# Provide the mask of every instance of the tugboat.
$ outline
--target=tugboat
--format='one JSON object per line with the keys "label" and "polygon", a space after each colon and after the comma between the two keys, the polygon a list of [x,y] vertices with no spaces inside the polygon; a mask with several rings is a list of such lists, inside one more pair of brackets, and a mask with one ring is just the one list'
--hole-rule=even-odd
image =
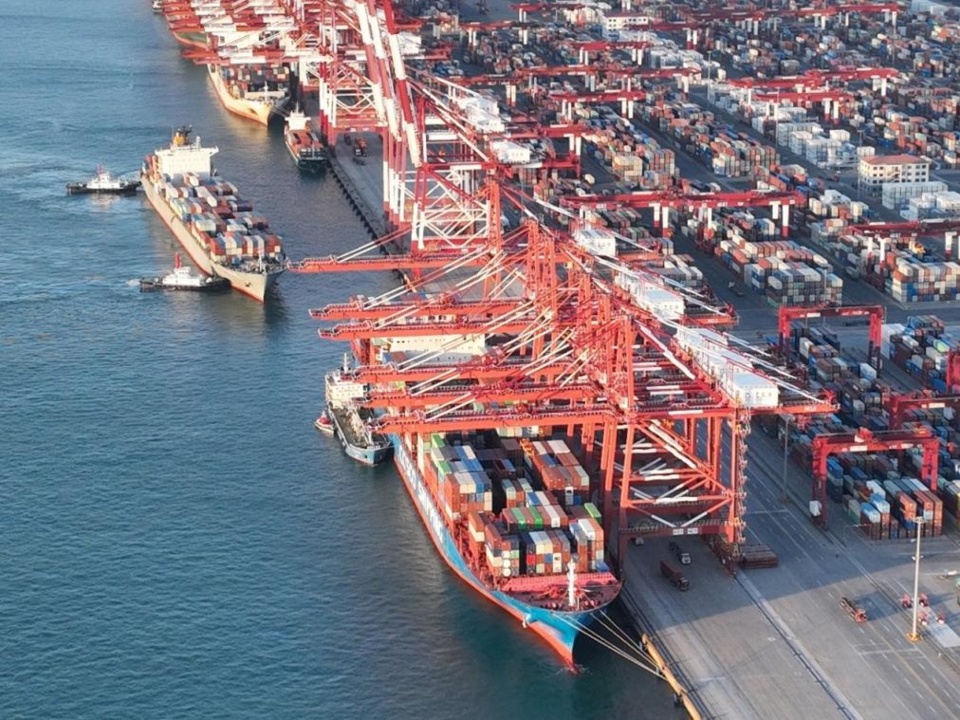
{"label": "tugboat", "polygon": [[301,171],[314,173],[323,171],[328,163],[326,146],[310,125],[310,120],[297,106],[287,117],[284,138],[287,149]]}
{"label": "tugboat", "polygon": [[327,411],[323,411],[314,422],[314,427],[323,434],[332,437],[334,434],[334,426]]}
{"label": "tugboat", "polygon": [[144,278],[140,280],[140,292],[159,290],[177,290],[201,292],[206,292],[230,289],[230,284],[227,279],[217,276],[204,276],[192,274],[189,268],[182,266],[180,254],[175,253],[175,266],[173,272],[162,277]]}
{"label": "tugboat", "polygon": [[333,426],[335,435],[339,438],[348,456],[365,465],[374,466],[390,459],[393,454],[393,446],[389,438],[384,435],[371,430],[370,425],[374,417],[371,411],[358,405],[357,401],[365,395],[367,390],[366,385],[353,380],[348,357],[345,353],[342,367],[326,374],[325,385],[327,408],[325,414]]}
{"label": "tugboat", "polygon": [[69,183],[66,186],[68,194],[100,194],[131,195],[136,193],[141,184],[140,179],[128,178],[115,178],[106,170],[100,166],[98,166],[96,175],[88,181],[84,183],[79,182]]}

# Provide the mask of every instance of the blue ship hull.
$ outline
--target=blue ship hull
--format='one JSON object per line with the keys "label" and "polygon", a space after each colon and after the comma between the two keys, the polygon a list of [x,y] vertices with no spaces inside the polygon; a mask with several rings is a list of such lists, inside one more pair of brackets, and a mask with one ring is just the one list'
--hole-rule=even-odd
{"label": "blue ship hull", "polygon": [[374,466],[389,460],[393,454],[393,446],[391,442],[385,442],[381,444],[367,445],[359,445],[351,442],[341,425],[337,410],[328,409],[328,413],[333,425],[335,435],[340,441],[347,455],[363,465]]}
{"label": "blue ship hull", "polygon": [[436,507],[419,470],[399,435],[388,435],[394,448],[394,460],[409,493],[436,547],[449,566],[464,580],[480,593],[507,611],[544,639],[569,665],[573,665],[573,647],[580,627],[588,625],[601,608],[578,612],[567,612],[545,609],[528,604],[484,584],[473,572],[461,554],[454,539]]}

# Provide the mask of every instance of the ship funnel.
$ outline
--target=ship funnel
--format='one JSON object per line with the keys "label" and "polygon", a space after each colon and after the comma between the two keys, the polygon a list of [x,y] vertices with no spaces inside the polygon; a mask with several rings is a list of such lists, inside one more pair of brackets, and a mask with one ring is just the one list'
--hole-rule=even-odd
{"label": "ship funnel", "polygon": [[175,129],[173,139],[173,145],[178,147],[181,146],[186,146],[188,143],[189,136],[192,130],[192,126],[185,125]]}

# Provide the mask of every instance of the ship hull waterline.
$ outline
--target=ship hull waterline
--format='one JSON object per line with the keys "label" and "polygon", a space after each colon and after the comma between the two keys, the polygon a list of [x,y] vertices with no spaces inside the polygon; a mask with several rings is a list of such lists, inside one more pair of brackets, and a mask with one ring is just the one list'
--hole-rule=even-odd
{"label": "ship hull waterline", "polygon": [[272,115],[283,108],[289,98],[281,99],[278,103],[254,102],[232,96],[216,67],[211,65],[208,69],[208,76],[221,103],[228,111],[239,116],[256,122],[266,127]]}
{"label": "ship hull waterline", "polygon": [[205,51],[209,46],[208,37],[205,31],[172,31],[173,37],[182,45],[189,48],[197,48]]}
{"label": "ship hull waterline", "polygon": [[481,595],[515,617],[547,643],[567,666],[574,667],[574,644],[581,628],[589,625],[603,606],[583,612],[562,612],[536,607],[518,600],[502,592],[488,588],[474,574],[468,566],[434,504],[422,478],[401,438],[391,433],[390,438],[394,447],[394,459],[395,465],[430,537],[440,555],[452,570]]}
{"label": "ship hull waterline", "polygon": [[145,179],[142,185],[146,197],[161,219],[167,226],[196,267],[205,275],[223,277],[228,281],[233,289],[263,304],[267,293],[274,284],[281,273],[244,273],[213,263],[205,250],[192,235],[184,223],[177,218],[173,211],[157,193],[153,184],[149,179]]}
{"label": "ship hull waterline", "polygon": [[336,412],[328,410],[327,414],[331,421],[335,436],[339,439],[347,455],[354,460],[364,465],[375,466],[384,462],[391,458],[393,450],[392,444],[381,447],[365,448],[359,447],[349,442],[346,435],[340,425],[339,419]]}

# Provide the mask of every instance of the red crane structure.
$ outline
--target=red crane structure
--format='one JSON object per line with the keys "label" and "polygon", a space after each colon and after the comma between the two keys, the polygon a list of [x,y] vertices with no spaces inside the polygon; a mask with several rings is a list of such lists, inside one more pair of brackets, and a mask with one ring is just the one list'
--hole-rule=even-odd
{"label": "red crane structure", "polygon": [[[485,74],[457,78],[456,83],[465,87],[485,86],[503,88],[508,106],[515,106],[519,90],[531,97],[542,91],[539,80],[545,78],[582,77],[586,89],[584,94],[576,93],[581,102],[602,102],[624,100],[638,101],[646,98],[649,94],[642,88],[645,81],[677,80],[685,91],[689,91],[689,79],[700,74],[699,68],[659,68],[629,67],[614,63],[559,66],[544,66],[520,68],[509,74]],[[550,92],[549,97],[559,100],[566,92]],[[633,102],[628,105],[621,105],[632,118]],[[567,121],[571,120],[571,113],[567,110],[560,114]]]}
{"label": "red crane structure", "polygon": [[[902,77],[901,71],[891,68],[861,67],[842,67],[831,70],[812,69],[800,75],[760,79],[749,77],[726,80],[727,85],[738,87],[751,91],[761,90],[765,92],[765,99],[771,99],[776,95],[775,91],[800,92],[816,90],[832,90],[831,83],[840,83],[870,80],[878,84],[882,96],[886,96],[887,82]],[[752,99],[748,95],[748,102]]]}
{"label": "red crane structure", "polygon": [[[366,252],[304,261],[298,269],[309,272],[381,268],[414,268],[404,287],[376,298],[359,298],[310,312],[318,321],[339,323],[320,331],[323,338],[349,342],[360,365],[355,378],[371,387],[364,403],[382,410],[378,430],[395,435],[409,449],[428,433],[527,427],[565,430],[597,465],[597,489],[615,550],[633,536],[689,534],[719,537],[734,556],[743,540],[746,481],[744,444],[751,415],[762,413],[814,414],[833,411],[833,398],[796,387],[788,373],[724,335],[700,328],[704,325],[733,323],[732,313],[615,259],[590,255],[573,237],[532,219],[530,198],[519,199],[520,229],[503,233],[499,179],[532,161],[512,161],[497,151],[498,143],[523,141],[532,131],[507,126],[494,99],[455,82],[407,74],[400,41],[401,27],[388,0],[365,0],[351,9],[323,0],[315,0],[321,51],[334,58],[321,76],[321,112],[328,137],[353,129],[377,130],[385,137],[384,211],[394,231],[366,249],[408,249],[409,255],[372,257]],[[800,194],[747,192],[692,195],[675,192],[564,199],[568,208],[628,204],[657,209],[660,223],[666,219],[664,209],[769,206],[789,225],[789,208],[806,201]],[[611,65],[519,70],[520,79],[603,74],[630,89],[634,79],[685,77],[686,70],[650,70]],[[348,105],[364,108],[356,126],[344,124]],[[578,140],[578,127],[562,125],[552,131]]]}
{"label": "red crane structure", "polygon": [[913,410],[940,410],[950,408],[956,414],[960,409],[960,395],[936,395],[927,391],[907,394],[889,394],[886,399],[889,416],[890,429],[898,429],[902,427],[905,421],[907,413]]}
{"label": "red crane structure", "polygon": [[[527,222],[517,255],[524,259],[500,270],[509,276],[511,267],[523,267],[525,280],[519,289],[501,284],[501,292],[472,297],[469,281],[424,299],[421,295],[358,300],[312,312],[320,320],[351,319],[320,334],[328,339],[349,340],[361,364],[355,378],[372,386],[364,403],[385,410],[379,430],[404,436],[495,427],[562,427],[579,441],[600,469],[602,505],[620,549],[629,537],[684,534],[717,535],[735,550],[743,540],[744,444],[752,412],[812,413],[832,410],[832,401],[801,392],[782,379],[767,380],[770,388],[781,388],[777,401],[764,408],[750,408],[723,389],[725,381],[709,374],[701,365],[716,373],[719,366],[704,359],[714,350],[727,353],[723,363],[739,362],[742,372],[764,378],[770,371],[724,345],[727,339],[687,328],[672,329],[602,275],[600,264],[563,234]],[[505,338],[478,359],[421,361],[375,347],[409,346],[419,336],[448,354],[471,338]],[[493,257],[477,274],[492,273]],[[724,441],[731,449],[724,460]]]}
{"label": "red crane structure", "polygon": [[882,234],[886,235],[917,236],[931,235],[954,230],[960,230],[960,220],[942,219],[924,219],[924,220],[901,222],[879,222],[848,225],[847,232],[851,234],[872,235]]}
{"label": "red crane structure", "polygon": [[865,429],[860,429],[853,433],[829,434],[819,434],[812,439],[812,457],[813,499],[820,503],[821,512],[815,519],[823,528],[826,524],[826,496],[827,460],[831,455],[844,453],[905,451],[914,448],[921,448],[922,455],[921,481],[934,492],[937,488],[938,461],[939,455],[939,440],[929,428],[916,428],[912,429],[873,433]]}
{"label": "red crane structure", "polygon": [[580,208],[582,214],[587,209],[597,210],[615,207],[652,208],[654,212],[653,226],[661,231],[664,236],[670,236],[669,210],[683,208],[704,213],[707,225],[711,221],[713,209],[725,208],[770,207],[774,220],[780,219],[782,236],[787,237],[790,227],[789,208],[806,205],[806,199],[802,194],[793,192],[773,192],[755,191],[693,194],[687,195],[674,191],[640,191],[628,194],[568,196],[560,199],[561,206]]}
{"label": "red crane structure", "polygon": [[820,318],[852,318],[869,317],[868,352],[869,363],[879,369],[881,354],[882,326],[886,316],[885,306],[880,305],[863,306],[817,307],[803,307],[781,306],[778,311],[778,336],[780,352],[787,357],[791,328],[791,323],[797,320],[806,320]]}
{"label": "red crane structure", "polygon": [[686,31],[688,48],[695,48],[703,36],[708,35],[714,24],[735,24],[754,36],[759,34],[761,23],[766,24],[788,18],[813,18],[821,28],[826,28],[828,18],[839,15],[846,25],[851,14],[867,15],[881,13],[890,15],[895,25],[898,13],[904,11],[901,6],[891,3],[877,4],[842,4],[796,8],[740,7],[710,10],[689,9],[681,5],[671,7],[671,20],[657,20],[650,18],[635,27],[648,30],[673,32]]}

